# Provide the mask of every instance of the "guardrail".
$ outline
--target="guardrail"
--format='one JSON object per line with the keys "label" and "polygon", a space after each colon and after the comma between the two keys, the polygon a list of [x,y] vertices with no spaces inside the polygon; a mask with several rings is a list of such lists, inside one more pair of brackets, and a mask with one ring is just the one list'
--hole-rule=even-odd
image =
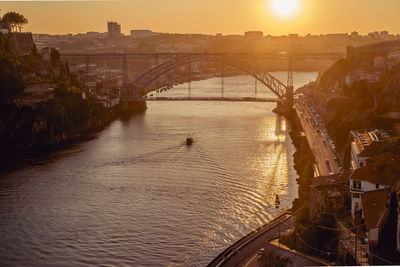
{"label": "guardrail", "polygon": [[[257,233],[277,222],[279,222],[283,217],[288,215],[291,216],[295,215],[300,212],[303,208],[307,206],[307,203],[302,206],[294,211],[286,210],[284,211],[279,215],[264,225],[249,233],[237,241],[232,245],[226,249],[222,252],[207,265],[209,267],[220,266],[225,262],[231,258],[236,252],[250,243],[256,238],[258,238],[258,237]],[[248,240],[246,242],[246,239],[250,239]]]}

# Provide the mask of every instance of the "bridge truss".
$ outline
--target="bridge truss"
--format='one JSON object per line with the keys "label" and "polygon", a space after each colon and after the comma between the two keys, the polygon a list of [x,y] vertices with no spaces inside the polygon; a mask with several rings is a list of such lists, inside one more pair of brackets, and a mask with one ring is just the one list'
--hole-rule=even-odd
{"label": "bridge truss", "polygon": [[[165,74],[173,70],[183,66],[188,66],[190,74],[190,67],[192,63],[201,62],[213,62],[234,67],[254,77],[255,79],[255,94],[257,91],[257,82],[263,84],[277,96],[279,100],[293,102],[293,88],[292,59],[335,60],[343,58],[347,55],[338,53],[330,54],[293,54],[251,53],[96,53],[94,54],[62,54],[62,58],[81,57],[86,57],[87,71],[89,74],[89,64],[91,59],[104,59],[108,58],[117,59],[122,59],[123,63],[123,90],[121,90],[121,99],[128,100],[132,98],[141,97],[152,91],[159,89],[148,86]],[[257,67],[257,63],[253,64],[248,62],[257,62],[258,59],[280,59],[288,61],[288,76],[287,85],[267,72],[262,72]],[[154,60],[157,65],[141,75],[131,83],[128,82],[127,73],[127,66],[126,62],[128,59],[147,60]],[[223,96],[223,76],[222,74],[221,87],[221,92]],[[188,91],[191,91],[190,81]],[[165,61],[159,65],[160,60]]]}

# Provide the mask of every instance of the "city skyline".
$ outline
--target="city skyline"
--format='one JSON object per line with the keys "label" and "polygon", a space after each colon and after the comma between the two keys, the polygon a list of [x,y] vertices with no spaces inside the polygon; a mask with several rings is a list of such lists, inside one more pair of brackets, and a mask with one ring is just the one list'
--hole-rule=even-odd
{"label": "city skyline", "polygon": [[[185,2],[180,0],[163,1],[155,0],[146,1],[131,1],[2,1],[1,10],[2,14],[12,10],[25,14],[30,22],[24,29],[35,33],[61,34],[72,33],[82,33],[91,31],[106,32],[107,28],[106,21],[115,21],[121,24],[123,33],[128,35],[131,29],[150,29],[157,32],[214,34],[218,33],[227,34],[242,34],[246,31],[253,30],[263,31],[267,35],[286,35],[292,33],[303,35],[310,34],[341,33],[357,31],[364,35],[369,32],[386,30],[396,34],[400,32],[400,21],[396,20],[396,10],[400,9],[400,4],[397,0],[369,1],[354,0],[348,3],[344,0],[338,0],[334,2],[307,0],[287,1],[289,4],[296,1],[296,8],[286,15],[284,10],[278,13],[271,0],[230,1],[222,0],[215,2],[210,0]],[[357,17],[357,22],[352,18]]]}

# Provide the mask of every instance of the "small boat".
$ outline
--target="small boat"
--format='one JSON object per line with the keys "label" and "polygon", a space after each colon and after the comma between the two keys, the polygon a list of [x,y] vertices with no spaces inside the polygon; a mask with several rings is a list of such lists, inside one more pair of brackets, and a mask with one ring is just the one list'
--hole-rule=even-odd
{"label": "small boat", "polygon": [[280,202],[279,196],[280,195],[276,194],[275,201],[275,207],[278,208],[279,208]]}
{"label": "small boat", "polygon": [[194,142],[193,138],[189,137],[187,137],[186,140],[186,144],[187,146],[191,146],[193,143]]}

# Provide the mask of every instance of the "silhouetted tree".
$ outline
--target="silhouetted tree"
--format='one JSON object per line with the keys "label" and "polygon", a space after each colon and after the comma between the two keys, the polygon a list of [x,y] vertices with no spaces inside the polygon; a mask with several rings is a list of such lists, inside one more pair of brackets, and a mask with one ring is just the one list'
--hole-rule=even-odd
{"label": "silhouetted tree", "polygon": [[28,23],[28,19],[23,16],[23,15],[16,12],[8,12],[1,18],[0,22],[3,24],[8,25],[11,29],[13,31],[17,29],[19,29],[20,32],[22,27],[22,26]]}

